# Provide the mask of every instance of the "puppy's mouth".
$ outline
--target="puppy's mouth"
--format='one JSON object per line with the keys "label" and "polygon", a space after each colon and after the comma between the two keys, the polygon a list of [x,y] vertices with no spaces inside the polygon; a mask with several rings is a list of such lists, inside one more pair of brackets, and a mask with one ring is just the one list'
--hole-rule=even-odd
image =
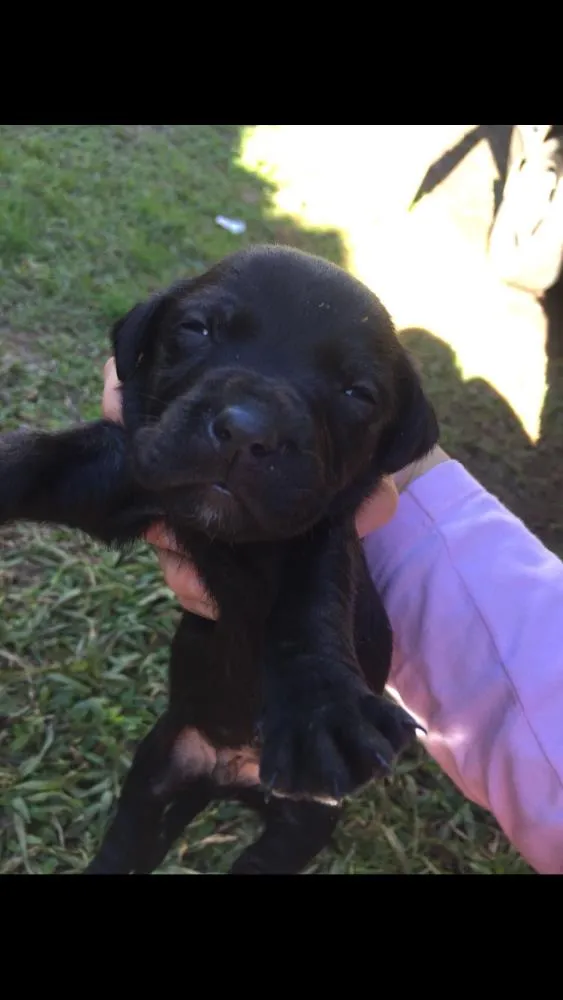
{"label": "puppy's mouth", "polygon": [[184,468],[168,460],[164,451],[159,453],[153,448],[135,450],[134,465],[135,477],[141,486],[151,492],[159,495],[164,507],[176,522],[212,530],[215,535],[220,528],[229,529],[229,535],[241,520],[247,521],[251,514],[240,492],[229,478],[230,471],[228,467],[218,469]]}
{"label": "puppy's mouth", "polygon": [[233,502],[236,498],[236,490],[232,483],[228,481],[230,471],[228,466],[218,469],[189,469],[167,460],[165,455],[156,453],[154,449],[137,449],[134,455],[134,469],[135,477],[141,486],[149,491],[178,500],[195,490],[199,494],[204,494],[208,503]]}
{"label": "puppy's mouth", "polygon": [[[210,516],[214,510],[218,519],[228,516],[232,516],[246,507],[243,500],[232,486],[225,481],[208,483],[195,484],[189,489],[195,503],[191,510],[206,509]],[[182,504],[181,491],[176,491],[178,502]]]}
{"label": "puppy's mouth", "polygon": [[219,481],[208,483],[194,483],[168,491],[164,505],[173,524],[202,531],[211,538],[233,541],[249,541],[262,540],[269,535],[242,496],[227,482]]}

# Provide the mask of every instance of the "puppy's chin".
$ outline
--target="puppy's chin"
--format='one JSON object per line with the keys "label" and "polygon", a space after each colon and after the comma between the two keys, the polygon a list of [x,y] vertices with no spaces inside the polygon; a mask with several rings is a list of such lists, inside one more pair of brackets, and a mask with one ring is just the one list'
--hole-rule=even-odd
{"label": "puppy's chin", "polygon": [[[211,539],[236,544],[288,541],[304,533],[318,521],[326,510],[328,491],[323,464],[307,455],[287,455],[280,461],[267,462],[238,460],[228,463],[208,447],[198,447],[197,438],[189,439],[190,454],[177,443],[172,444],[152,427],[143,429],[137,433],[133,455],[133,470],[138,484],[158,497],[174,530],[181,533],[182,528],[204,534]],[[178,453],[182,454],[182,461],[178,462]]]}
{"label": "puppy's chin", "polygon": [[287,541],[307,531],[324,513],[319,506],[314,512],[309,510],[305,516],[302,509],[287,509],[284,516],[274,516],[253,503],[252,508],[222,484],[193,486],[172,491],[164,499],[164,506],[172,525],[180,536],[182,528],[197,531],[207,536],[212,540],[227,542],[231,544],[244,544]]}

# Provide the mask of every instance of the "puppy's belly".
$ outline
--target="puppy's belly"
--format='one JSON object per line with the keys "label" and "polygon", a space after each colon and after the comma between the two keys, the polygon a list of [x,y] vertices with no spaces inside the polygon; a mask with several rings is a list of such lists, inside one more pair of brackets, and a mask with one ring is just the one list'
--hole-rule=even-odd
{"label": "puppy's belly", "polygon": [[259,752],[251,747],[229,748],[217,748],[202,734],[196,729],[186,728],[179,735],[174,745],[172,756],[172,765],[175,771],[179,773],[186,782],[201,777],[208,777],[219,787],[245,788],[258,786],[260,782],[259,773]]}
{"label": "puppy's belly", "polygon": [[[210,778],[218,788],[232,789],[253,788],[260,787],[260,754],[257,749],[245,746],[238,748],[216,748],[204,735],[194,728],[186,728],[179,735],[173,748],[172,763],[173,769],[185,783],[202,777]],[[313,801],[326,806],[336,807],[340,804],[337,800],[320,797],[292,796],[280,795],[274,792],[273,796],[277,798],[287,798],[293,801]]]}

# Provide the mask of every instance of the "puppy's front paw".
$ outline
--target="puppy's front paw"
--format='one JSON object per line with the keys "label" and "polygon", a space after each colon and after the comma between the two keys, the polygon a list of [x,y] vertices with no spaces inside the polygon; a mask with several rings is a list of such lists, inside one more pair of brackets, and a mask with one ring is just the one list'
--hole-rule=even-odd
{"label": "puppy's front paw", "polygon": [[326,666],[316,672],[309,661],[293,665],[267,704],[263,719],[263,746],[261,758],[261,782],[275,796],[299,799],[311,799],[335,805],[376,778],[389,774],[395,758],[415,737],[417,723],[398,706],[372,694],[359,677],[347,670],[333,670],[333,680],[327,679]]}

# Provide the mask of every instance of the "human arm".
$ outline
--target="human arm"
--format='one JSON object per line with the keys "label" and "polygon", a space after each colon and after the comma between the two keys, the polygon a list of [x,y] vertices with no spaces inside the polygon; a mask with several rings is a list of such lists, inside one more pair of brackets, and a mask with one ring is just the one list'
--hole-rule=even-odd
{"label": "human arm", "polygon": [[424,742],[428,751],[466,797],[492,813],[512,844],[535,870],[542,874],[563,874],[563,743],[560,736],[563,702],[563,564],[458,463],[450,460],[428,471],[404,489],[395,519],[365,540],[371,575],[384,601],[394,629],[395,647],[390,688],[428,732]]}

